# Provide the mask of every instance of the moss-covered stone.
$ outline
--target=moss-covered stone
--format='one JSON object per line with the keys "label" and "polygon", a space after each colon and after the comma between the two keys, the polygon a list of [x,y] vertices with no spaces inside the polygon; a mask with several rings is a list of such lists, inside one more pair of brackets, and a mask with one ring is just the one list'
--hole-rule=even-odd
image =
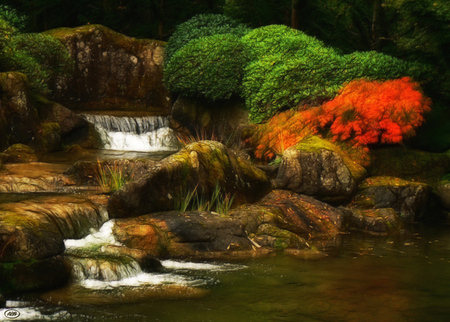
{"label": "moss-covered stone", "polygon": [[108,211],[112,217],[121,217],[136,216],[152,212],[171,210],[175,207],[176,199],[184,198],[184,193],[196,190],[205,198],[209,200],[217,185],[221,189],[222,193],[234,195],[235,204],[239,204],[256,201],[271,189],[271,184],[263,171],[250,165],[247,161],[241,159],[219,142],[213,141],[199,141],[188,145],[179,152],[168,157],[154,166],[149,173],[140,179],[130,183],[112,195],[108,203]]}
{"label": "moss-covered stone", "polygon": [[160,41],[131,38],[113,31],[101,25],[88,25],[75,28],[63,28],[52,30],[46,33],[60,40],[68,49],[75,62],[75,71],[71,77],[61,78],[54,86],[53,91],[55,100],[62,102],[67,106],[93,110],[104,109],[118,109],[122,110],[141,109],[156,111],[165,114],[170,114],[170,95],[164,87],[162,81],[162,67],[165,43]]}
{"label": "moss-covered stone", "polygon": [[285,151],[276,181],[277,188],[285,189],[317,197],[332,202],[342,202],[348,200],[352,195],[357,185],[366,176],[366,170],[356,162],[352,160],[337,146],[323,139],[312,136]]}
{"label": "moss-covered stone", "polygon": [[7,293],[30,291],[52,289],[63,285],[68,282],[70,274],[70,268],[65,262],[61,255],[40,260],[32,259],[25,261],[20,260],[15,262],[5,263],[0,263],[0,292]]}
{"label": "moss-covered stone", "polygon": [[31,162],[38,161],[35,151],[30,147],[26,145],[22,144],[14,144],[7,149],[2,153],[0,155],[1,160],[5,163],[16,163]]}

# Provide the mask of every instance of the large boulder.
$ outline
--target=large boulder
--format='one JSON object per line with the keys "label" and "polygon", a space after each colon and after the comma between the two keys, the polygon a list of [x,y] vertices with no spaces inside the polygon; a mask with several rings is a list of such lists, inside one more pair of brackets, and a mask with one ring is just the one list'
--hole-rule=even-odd
{"label": "large boulder", "polygon": [[340,148],[333,144],[315,136],[313,136],[302,141],[298,144],[288,149],[284,152],[281,164],[276,181],[276,188],[290,190],[302,194],[313,196],[330,201],[341,202],[347,200],[351,197],[360,181],[365,177],[366,173],[365,169],[356,162],[350,159]]}
{"label": "large boulder", "polygon": [[108,212],[112,218],[118,218],[138,216],[154,212],[174,210],[176,203],[194,190],[202,194],[203,198],[210,199],[216,187],[220,187],[223,194],[234,194],[235,204],[239,204],[256,201],[271,189],[271,184],[263,171],[253,166],[220,143],[215,141],[198,141],[190,144],[177,153],[170,156],[157,163],[149,173],[143,177],[126,185],[111,196],[108,202]]}
{"label": "large boulder", "polygon": [[272,192],[255,204],[251,205],[246,204],[232,210],[226,215],[208,211],[168,212],[155,213],[132,218],[118,219],[114,221],[113,233],[117,241],[130,248],[141,250],[153,256],[174,258],[189,257],[198,259],[242,256],[246,257],[264,255],[276,249],[284,249],[309,250],[317,239],[322,243],[327,239],[331,239],[339,233],[342,220],[342,211],[310,197],[287,191],[277,191]]}
{"label": "large boulder", "polygon": [[437,193],[440,200],[441,204],[445,209],[450,210],[450,181],[446,180],[440,182],[437,187]]}
{"label": "large boulder", "polygon": [[426,209],[431,190],[430,186],[423,183],[405,180],[393,177],[371,177],[364,180],[356,192],[354,199],[345,212],[345,225],[348,229],[352,229],[376,233],[387,233],[396,232],[406,227],[415,221],[423,217]]}
{"label": "large boulder", "polygon": [[103,208],[89,200],[62,196],[60,197],[51,197],[0,204],[0,238],[3,246],[0,250],[0,262],[13,262],[24,260],[42,259],[61,254],[64,250],[64,239],[75,238],[81,238],[87,235],[91,228],[98,228],[107,219],[107,215]]}
{"label": "large boulder", "polygon": [[3,150],[9,146],[17,143],[30,144],[34,143],[38,133],[38,118],[37,111],[33,108],[28,91],[28,81],[26,75],[16,72],[0,73],[0,150]]}
{"label": "large boulder", "polygon": [[142,109],[158,111],[164,114],[170,114],[170,97],[162,82],[162,68],[165,43],[159,41],[129,38],[100,25],[88,25],[70,29],[66,28],[55,29],[46,33],[60,40],[68,49],[75,62],[75,71],[71,77],[60,78],[52,87],[54,99],[66,106],[87,109]]}
{"label": "large boulder", "polygon": [[38,161],[38,159],[34,149],[26,145],[18,143],[9,147],[2,153],[0,153],[0,158],[3,163],[26,163],[31,162]]}

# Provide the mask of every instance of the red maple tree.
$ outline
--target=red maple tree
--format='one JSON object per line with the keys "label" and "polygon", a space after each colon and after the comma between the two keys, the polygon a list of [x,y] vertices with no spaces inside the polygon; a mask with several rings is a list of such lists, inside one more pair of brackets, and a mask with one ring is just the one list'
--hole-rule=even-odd
{"label": "red maple tree", "polygon": [[415,135],[415,129],[424,122],[424,113],[430,111],[431,100],[422,94],[419,84],[414,82],[409,77],[381,82],[377,81],[359,80],[352,81],[344,87],[336,98],[319,107],[304,112],[303,116],[308,124],[314,129],[323,128],[329,128],[334,140],[344,141],[350,140],[359,145],[401,143],[404,138]]}

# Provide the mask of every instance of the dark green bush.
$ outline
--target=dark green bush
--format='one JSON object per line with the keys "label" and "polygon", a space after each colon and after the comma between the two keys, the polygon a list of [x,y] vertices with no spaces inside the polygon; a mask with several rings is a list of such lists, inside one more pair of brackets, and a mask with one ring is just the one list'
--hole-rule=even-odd
{"label": "dark green bush", "polygon": [[243,46],[240,40],[237,36],[230,34],[220,34],[194,40],[176,52],[165,68],[165,81],[166,85],[170,91],[188,96],[198,96],[207,98],[213,100],[230,98],[234,94],[239,94],[241,87],[243,73],[243,69],[246,64],[246,60],[243,51]]}
{"label": "dark green bush", "polygon": [[14,36],[6,49],[5,54],[7,61],[6,66],[8,70],[13,70],[22,72],[28,76],[30,83],[32,89],[43,93],[48,92],[48,83],[55,80],[59,76],[66,75],[72,71],[74,63],[68,51],[60,41],[48,35],[42,34],[20,34]]}
{"label": "dark green bush", "polygon": [[175,53],[192,40],[219,34],[233,34],[240,37],[250,31],[251,29],[229,17],[217,14],[205,14],[195,16],[189,20],[177,26],[176,29],[170,38],[165,49],[165,62],[169,63]]}
{"label": "dark green bush", "polygon": [[324,43],[313,37],[309,36],[302,32],[284,25],[270,25],[252,30],[242,37],[242,40],[248,52],[248,56],[253,60],[258,59],[264,56],[275,54],[280,54],[285,55],[288,57],[294,55],[298,56],[302,54],[308,55],[312,54],[316,51],[323,51],[327,50],[334,54],[333,48],[326,48]]}
{"label": "dark green bush", "polygon": [[6,5],[0,5],[0,20],[2,20],[7,21],[9,25],[15,29],[19,30],[23,30],[25,27],[28,19],[26,15],[21,15],[17,10]]}

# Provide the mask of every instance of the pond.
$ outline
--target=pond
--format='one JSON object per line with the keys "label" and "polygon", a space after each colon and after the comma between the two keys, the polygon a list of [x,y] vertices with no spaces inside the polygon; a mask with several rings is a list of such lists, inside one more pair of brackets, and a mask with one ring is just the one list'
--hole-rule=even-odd
{"label": "pond", "polygon": [[[327,256],[319,260],[308,261],[281,254],[268,257],[228,263],[187,263],[163,260],[164,271],[147,275],[160,282],[150,283],[111,285],[103,287],[73,285],[56,291],[23,295],[17,298],[8,298],[7,309],[0,309],[0,321],[11,321],[4,314],[21,314],[15,321],[55,320],[60,321],[422,321],[447,321],[450,314],[450,225],[430,226],[416,225],[412,232],[403,235],[384,237],[355,234],[342,235],[330,246],[325,249]],[[164,286],[172,286],[171,293],[166,291],[164,296],[157,296]]]}

